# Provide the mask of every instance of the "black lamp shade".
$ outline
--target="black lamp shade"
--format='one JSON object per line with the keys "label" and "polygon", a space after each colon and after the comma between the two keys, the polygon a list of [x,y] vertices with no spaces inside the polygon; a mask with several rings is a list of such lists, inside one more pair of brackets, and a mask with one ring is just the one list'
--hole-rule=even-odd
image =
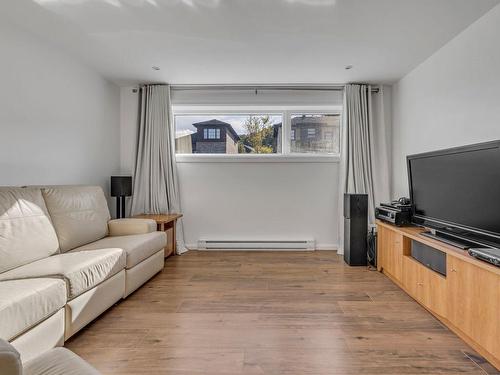
{"label": "black lamp shade", "polygon": [[132,176],[111,176],[111,196],[115,197],[128,196],[132,195]]}

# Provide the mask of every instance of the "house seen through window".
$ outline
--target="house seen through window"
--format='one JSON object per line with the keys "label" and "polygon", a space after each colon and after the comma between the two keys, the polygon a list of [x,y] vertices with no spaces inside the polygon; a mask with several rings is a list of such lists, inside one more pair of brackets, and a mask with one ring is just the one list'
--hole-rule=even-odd
{"label": "house seen through window", "polygon": [[[211,114],[175,114],[175,135],[176,153],[181,154],[274,154],[289,153],[338,154],[340,145],[340,114],[302,114],[285,111],[281,113],[234,114],[229,113],[217,115]],[[289,134],[285,138],[283,134]]]}
{"label": "house seen through window", "polygon": [[223,114],[221,115],[175,115],[176,137],[176,152],[180,154],[271,154],[280,152],[281,145],[277,146],[281,141],[276,130],[276,124],[282,124],[282,115],[256,114],[247,115],[231,114]]}
{"label": "house seen through window", "polygon": [[340,114],[291,114],[291,129],[293,135],[290,139],[290,149],[291,153],[304,153],[327,154],[340,154]]}

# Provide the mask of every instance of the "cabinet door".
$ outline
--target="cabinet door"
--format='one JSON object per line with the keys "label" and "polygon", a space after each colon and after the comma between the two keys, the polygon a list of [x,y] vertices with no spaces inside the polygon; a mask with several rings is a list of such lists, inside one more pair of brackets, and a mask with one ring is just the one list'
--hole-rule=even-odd
{"label": "cabinet door", "polygon": [[494,273],[472,264],[449,255],[447,268],[448,294],[447,316],[450,322],[472,339],[491,353],[500,353],[500,304],[499,296],[500,290],[499,276]]}
{"label": "cabinet door", "polygon": [[393,231],[389,231],[389,241],[386,254],[387,258],[385,263],[387,272],[400,282],[404,281],[403,280],[403,236],[400,234]]}
{"label": "cabinet door", "polygon": [[447,305],[447,285],[446,278],[422,265],[421,266],[420,274],[422,291],[422,304],[436,314],[442,317],[446,317]]}
{"label": "cabinet door", "polygon": [[446,278],[429,269],[409,256],[403,256],[403,285],[408,293],[414,298],[431,311],[445,318],[446,314],[446,300],[447,296],[446,291]]}
{"label": "cabinet door", "polygon": [[496,330],[497,328],[496,335],[496,343],[494,343],[494,349],[493,353],[495,357],[500,359],[500,277],[497,276],[497,300],[496,305],[499,310],[497,311],[497,315],[496,322],[497,320]]}
{"label": "cabinet door", "polygon": [[403,285],[407,293],[411,296],[418,301],[422,301],[422,288],[421,273],[419,269],[421,266],[417,261],[406,255],[403,259]]}
{"label": "cabinet door", "polygon": [[379,226],[377,228],[377,267],[378,271],[382,271],[385,267],[386,256],[386,252],[388,240],[388,231],[385,227]]}

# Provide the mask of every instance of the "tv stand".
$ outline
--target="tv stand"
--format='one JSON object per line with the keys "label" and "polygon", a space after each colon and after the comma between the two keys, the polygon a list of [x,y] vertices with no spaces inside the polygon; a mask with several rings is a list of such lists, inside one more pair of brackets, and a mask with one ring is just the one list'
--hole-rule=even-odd
{"label": "tv stand", "polygon": [[[486,359],[500,371],[500,298],[500,268],[470,256],[467,251],[444,242],[440,232],[437,238],[424,235],[425,229],[419,226],[399,227],[377,220],[377,268],[387,276]],[[418,261],[412,254],[412,249],[424,245],[445,254],[446,273],[437,272]],[[453,237],[445,239],[461,243],[461,238]]]}
{"label": "tv stand", "polygon": [[440,241],[455,247],[457,247],[463,250],[467,250],[472,247],[477,247],[477,244],[457,237],[444,232],[436,231],[425,231],[420,233],[420,235]]}

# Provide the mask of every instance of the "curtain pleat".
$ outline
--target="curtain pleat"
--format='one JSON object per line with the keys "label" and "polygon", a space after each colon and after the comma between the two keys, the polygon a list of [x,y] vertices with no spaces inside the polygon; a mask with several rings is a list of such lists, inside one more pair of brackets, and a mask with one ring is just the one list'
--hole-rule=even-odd
{"label": "curtain pleat", "polygon": [[[166,85],[146,85],[141,88],[140,118],[136,162],[134,180],[134,188],[132,200],[132,215],[144,213],[153,214],[180,212],[181,210],[175,154],[175,132],[171,114],[170,87]],[[182,220],[178,220],[177,235],[177,252],[181,253],[185,251]]]}

